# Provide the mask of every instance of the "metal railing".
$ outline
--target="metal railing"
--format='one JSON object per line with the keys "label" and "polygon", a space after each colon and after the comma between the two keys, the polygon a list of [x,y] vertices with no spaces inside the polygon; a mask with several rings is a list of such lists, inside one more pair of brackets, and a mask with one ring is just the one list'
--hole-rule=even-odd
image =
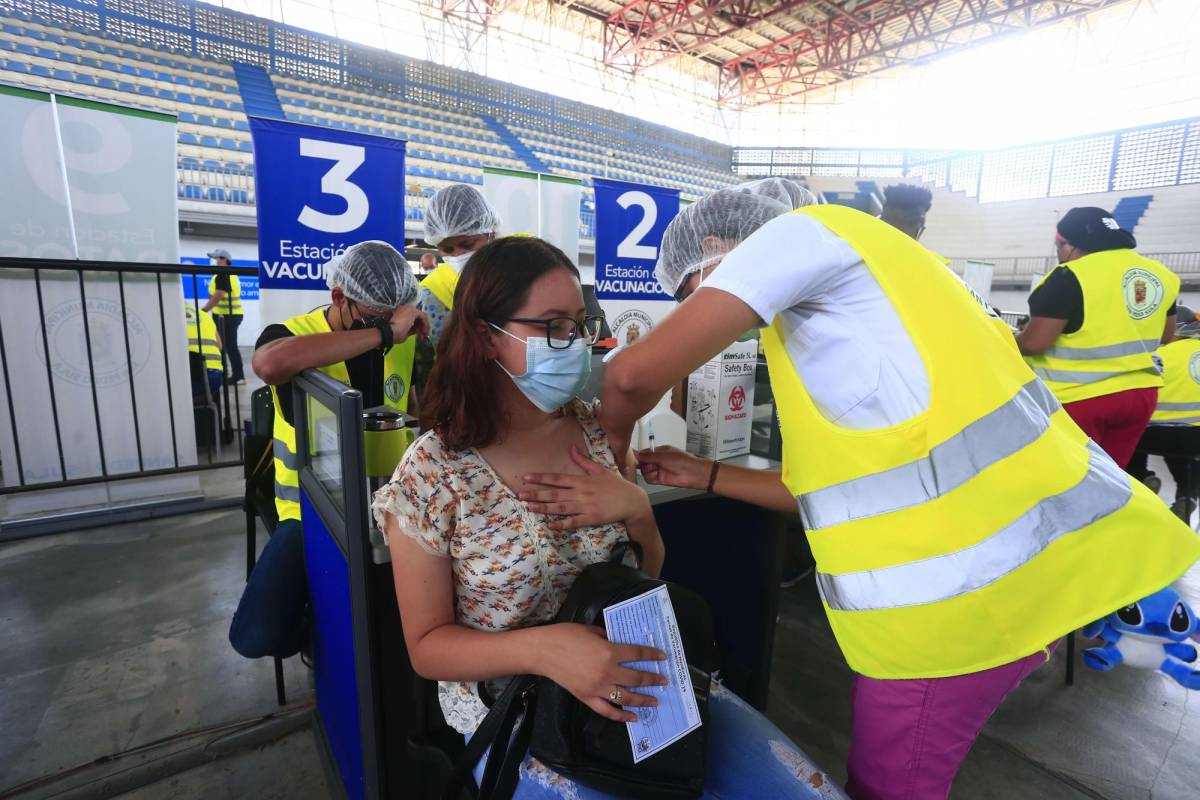
{"label": "metal railing", "polygon": [[[5,313],[0,322],[0,375],[3,379],[5,408],[0,422],[11,436],[0,460],[4,468],[0,496],[237,466],[243,459],[243,405],[240,388],[223,379],[221,391],[203,407],[194,389],[188,353],[188,333],[181,303],[190,304],[197,320],[201,312],[198,269],[191,265],[0,258],[0,277]],[[215,410],[220,423],[212,442],[188,452],[189,437],[177,417],[187,415],[187,408]],[[256,276],[254,267],[204,266],[203,274]],[[183,300],[183,281],[191,281],[191,297]],[[236,458],[224,450],[236,440]]]}
{"label": "metal railing", "polygon": [[[1046,274],[1059,264],[1054,256],[1024,256],[1022,257],[989,257],[951,258],[951,267],[961,275],[968,260],[990,263],[994,266],[993,281],[1008,281]],[[1160,261],[1186,282],[1200,281],[1200,252],[1180,252],[1158,253],[1141,253],[1146,257]]]}

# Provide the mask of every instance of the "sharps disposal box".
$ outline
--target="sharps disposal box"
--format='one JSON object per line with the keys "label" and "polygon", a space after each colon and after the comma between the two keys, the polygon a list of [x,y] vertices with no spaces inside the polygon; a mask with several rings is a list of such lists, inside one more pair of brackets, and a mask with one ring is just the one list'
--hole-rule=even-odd
{"label": "sharps disposal box", "polygon": [[699,457],[721,459],[746,454],[750,451],[756,361],[758,341],[736,342],[691,374],[688,384],[687,421],[687,450]]}

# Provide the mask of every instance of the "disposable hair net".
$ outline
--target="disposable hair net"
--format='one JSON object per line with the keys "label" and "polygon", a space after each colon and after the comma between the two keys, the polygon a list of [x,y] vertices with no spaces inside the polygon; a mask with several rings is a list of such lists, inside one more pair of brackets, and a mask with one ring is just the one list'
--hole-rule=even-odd
{"label": "disposable hair net", "polygon": [[369,240],[352,245],[327,265],[327,283],[330,288],[340,288],[346,297],[364,305],[379,309],[392,309],[413,303],[416,297],[418,284],[407,261],[393,246],[383,241]]}
{"label": "disposable hair net", "polygon": [[425,241],[434,246],[451,236],[471,235],[493,233],[499,230],[501,223],[499,214],[480,192],[471,186],[463,184],[453,184],[437,191],[430,199],[425,212],[424,223]]}
{"label": "disposable hair net", "polygon": [[[816,197],[805,188],[785,179],[770,178],[750,182],[715,192],[682,210],[672,221],[665,230],[655,271],[656,278],[668,294],[676,295],[687,277],[721,260],[727,252],[735,247],[769,221],[785,213],[817,202]],[[718,238],[724,243],[716,248],[704,246],[705,238]]]}

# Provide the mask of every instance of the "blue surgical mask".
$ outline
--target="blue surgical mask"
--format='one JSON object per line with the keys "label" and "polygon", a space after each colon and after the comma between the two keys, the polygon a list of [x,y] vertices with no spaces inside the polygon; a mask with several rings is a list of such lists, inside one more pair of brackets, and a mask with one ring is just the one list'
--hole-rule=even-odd
{"label": "blue surgical mask", "polygon": [[552,413],[563,407],[583,389],[590,375],[591,367],[591,347],[585,339],[577,338],[569,347],[562,349],[551,348],[545,336],[520,338],[493,323],[492,327],[510,337],[524,342],[526,347],[526,369],[523,375],[513,375],[501,366],[528,400],[543,412]]}

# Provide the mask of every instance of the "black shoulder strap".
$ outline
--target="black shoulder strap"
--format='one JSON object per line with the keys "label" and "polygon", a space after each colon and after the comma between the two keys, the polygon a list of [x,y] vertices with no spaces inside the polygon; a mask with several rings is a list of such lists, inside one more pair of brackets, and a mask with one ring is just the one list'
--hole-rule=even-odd
{"label": "black shoulder strap", "polygon": [[[461,793],[466,786],[475,789],[472,773],[484,752],[491,747],[480,785],[471,794],[483,800],[507,800],[512,796],[519,774],[519,765],[527,750],[532,733],[532,720],[537,677],[532,675],[514,677],[491,707],[490,711],[472,736],[456,762],[445,789],[444,800],[461,800]],[[524,717],[514,739],[512,732],[517,718],[524,711]]]}
{"label": "black shoulder strap", "polygon": [[609,563],[621,563],[625,555],[628,551],[632,551],[635,555],[639,570],[644,560],[644,551],[640,543],[631,539],[615,542],[610,552]]}

